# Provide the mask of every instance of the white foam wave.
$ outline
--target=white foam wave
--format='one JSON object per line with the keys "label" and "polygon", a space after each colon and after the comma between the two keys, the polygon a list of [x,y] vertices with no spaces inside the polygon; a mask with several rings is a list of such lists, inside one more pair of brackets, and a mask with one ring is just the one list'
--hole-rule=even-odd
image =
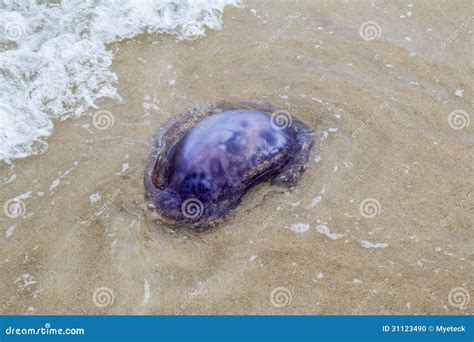
{"label": "white foam wave", "polygon": [[40,153],[48,147],[44,138],[52,133],[54,119],[81,115],[90,107],[96,107],[97,100],[104,97],[120,100],[114,85],[118,78],[109,68],[113,58],[112,52],[106,49],[106,44],[141,34],[158,32],[171,34],[180,39],[192,39],[203,35],[206,28],[217,29],[221,27],[221,15],[226,5],[237,5],[238,0],[68,0],[50,2],[31,0],[0,0],[0,159],[9,163],[14,159]]}

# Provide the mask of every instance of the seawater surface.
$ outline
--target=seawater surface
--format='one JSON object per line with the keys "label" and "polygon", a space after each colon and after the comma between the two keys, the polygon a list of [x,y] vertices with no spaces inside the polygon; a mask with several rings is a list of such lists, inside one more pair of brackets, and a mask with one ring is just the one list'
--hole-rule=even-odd
{"label": "seawater surface", "polygon": [[106,97],[121,101],[121,96],[116,92],[117,75],[109,68],[112,63],[115,49],[106,49],[108,44],[144,33],[166,33],[181,39],[192,39],[203,35],[206,28],[218,29],[221,25],[221,13],[226,5],[238,3],[234,0],[200,0],[192,1],[152,0],[87,1],[77,0],[50,1],[2,0],[0,8],[0,82],[1,86],[0,101],[0,159],[9,162],[13,159],[26,157],[44,151],[47,147],[46,137],[52,133],[55,119],[81,115],[92,107],[97,108],[97,100]]}

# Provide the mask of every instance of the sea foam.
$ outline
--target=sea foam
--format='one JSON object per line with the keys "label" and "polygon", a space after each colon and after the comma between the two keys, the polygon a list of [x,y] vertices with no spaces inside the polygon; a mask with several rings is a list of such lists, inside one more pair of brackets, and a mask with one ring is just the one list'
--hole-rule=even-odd
{"label": "sea foam", "polygon": [[78,0],[49,1],[23,0],[0,0],[0,161],[11,163],[13,159],[22,158],[45,151],[47,147],[46,137],[52,134],[55,119],[64,119],[83,114],[90,107],[97,108],[97,100],[106,97],[121,101],[114,85],[118,77],[109,69],[114,55],[105,45],[141,34],[159,32],[174,35],[178,40],[195,38],[204,35],[205,28],[216,29],[221,27],[221,15],[226,5],[238,5],[238,0]]}

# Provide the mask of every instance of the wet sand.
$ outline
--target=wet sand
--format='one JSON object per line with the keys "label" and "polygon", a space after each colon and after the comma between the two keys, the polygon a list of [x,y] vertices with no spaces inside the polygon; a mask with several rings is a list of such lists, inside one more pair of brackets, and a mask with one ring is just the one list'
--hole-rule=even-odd
{"label": "wet sand", "polygon": [[[118,74],[117,88],[124,102],[103,101],[100,107],[80,118],[57,122],[46,153],[14,162],[15,167],[0,165],[1,205],[24,194],[18,211],[0,212],[0,312],[6,314],[473,314],[474,288],[472,151],[473,125],[468,125],[473,106],[472,2],[449,3],[416,1],[408,2],[342,3],[310,1],[246,1],[243,8],[226,8],[223,30],[209,32],[200,40],[176,42],[172,36],[145,35],[110,46],[117,53],[112,69]],[[233,217],[213,230],[199,235],[187,235],[170,230],[147,210],[142,180],[153,134],[161,123],[195,105],[202,105],[233,97],[244,99],[258,98],[287,109],[318,131],[318,140],[300,184],[291,190],[264,184],[246,194]],[[360,27],[369,20],[374,38]],[[100,117],[107,119],[93,125],[93,115]],[[5,183],[15,173],[16,179]]]}

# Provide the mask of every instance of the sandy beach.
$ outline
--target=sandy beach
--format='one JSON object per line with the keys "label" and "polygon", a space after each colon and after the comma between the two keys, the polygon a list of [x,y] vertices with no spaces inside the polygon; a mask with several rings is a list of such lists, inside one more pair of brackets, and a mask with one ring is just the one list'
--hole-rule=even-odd
{"label": "sandy beach", "polygon": [[[474,82],[472,36],[474,13],[472,2],[378,1],[278,1],[244,1],[240,7],[226,6],[221,30],[206,30],[206,37],[179,41],[167,34],[144,34],[108,45],[115,55],[110,69],[118,75],[116,88],[123,100],[102,99],[99,107],[80,117],[55,121],[54,133],[47,138],[48,150],[40,154],[0,165],[0,314],[220,314],[277,314],[327,315],[342,314],[439,314],[466,315],[474,313],[474,230],[472,153],[474,140],[472,118]],[[148,210],[144,195],[143,174],[155,132],[166,120],[192,107],[231,98],[260,99],[290,111],[318,132],[308,167],[298,185],[290,189],[262,184],[248,192],[232,217],[211,231],[190,236],[171,230]]]}

